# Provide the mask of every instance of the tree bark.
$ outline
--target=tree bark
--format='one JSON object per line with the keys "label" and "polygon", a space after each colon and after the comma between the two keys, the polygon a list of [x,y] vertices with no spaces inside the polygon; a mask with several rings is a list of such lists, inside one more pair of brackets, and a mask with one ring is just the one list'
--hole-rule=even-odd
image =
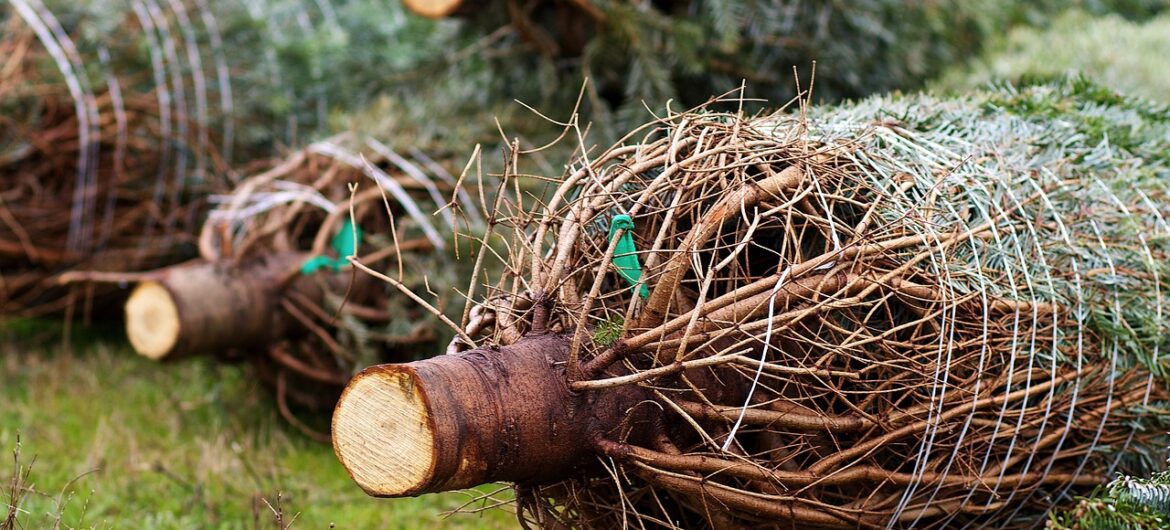
{"label": "tree bark", "polygon": [[142,281],[130,296],[125,306],[127,336],[138,354],[156,360],[173,359],[192,354],[215,352],[264,344],[283,335],[287,327],[280,308],[280,298],[285,289],[291,286],[311,298],[319,300],[323,291],[298,272],[307,256],[301,253],[286,253],[240,263],[216,263],[198,260],[160,270],[150,280]]}
{"label": "tree bark", "polygon": [[601,440],[623,440],[627,433],[647,432],[645,415],[638,414],[635,405],[645,398],[644,391],[635,385],[579,394],[571,393],[564,373],[569,344],[568,337],[557,335],[532,336],[502,349],[483,348],[405,364],[372,366],[355,376],[339,400],[333,416],[333,441],[336,455],[362,489],[376,497],[396,497],[466,488],[498,480],[537,485],[588,471]]}

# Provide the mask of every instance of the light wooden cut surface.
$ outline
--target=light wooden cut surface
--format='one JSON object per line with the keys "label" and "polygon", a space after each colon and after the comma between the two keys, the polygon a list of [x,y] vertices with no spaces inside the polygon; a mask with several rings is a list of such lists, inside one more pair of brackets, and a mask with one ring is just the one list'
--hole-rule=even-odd
{"label": "light wooden cut surface", "polygon": [[161,359],[173,350],[179,338],[181,329],[178,309],[170,292],[157,282],[148,281],[140,284],[131,294],[125,306],[126,316],[126,330],[130,343],[139,354],[154,360]]}
{"label": "light wooden cut surface", "polygon": [[333,419],[333,443],[336,454],[358,485],[372,496],[397,496],[411,494],[424,485],[431,476],[433,465],[433,435],[427,421],[428,413],[414,375],[404,371],[379,370],[365,372],[354,379],[338,402]]}
{"label": "light wooden cut surface", "polygon": [[462,4],[462,0],[404,0],[404,4],[408,9],[417,14],[429,18],[441,18],[450,15]]}

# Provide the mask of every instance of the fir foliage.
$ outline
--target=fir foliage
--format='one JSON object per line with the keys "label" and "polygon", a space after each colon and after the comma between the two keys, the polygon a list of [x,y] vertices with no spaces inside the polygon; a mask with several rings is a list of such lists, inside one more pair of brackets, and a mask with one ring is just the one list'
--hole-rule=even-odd
{"label": "fir foliage", "polygon": [[1163,471],[1146,478],[1120,477],[1087,498],[1081,498],[1074,507],[1053,513],[1047,523],[1050,530],[1144,530],[1170,527],[1170,471]]}
{"label": "fir foliage", "polygon": [[[1133,19],[1147,18],[1167,7],[1164,0],[1111,0],[1019,2],[1000,0],[990,2],[871,0],[844,2],[709,0],[643,2],[592,1],[605,18],[589,23],[586,14],[572,10],[568,3],[537,2],[523,17],[510,16],[500,1],[481,6],[468,17],[468,33],[483,36],[513,26],[520,27],[492,44],[491,68],[506,85],[507,95],[546,109],[568,106],[584,76],[595,84],[588,95],[595,124],[610,136],[646,118],[645,106],[673,100],[677,106],[693,106],[746,84],[746,96],[781,104],[795,94],[794,66],[806,81],[816,61],[816,99],[832,101],[921,86],[951,66],[965,62],[1010,27],[1044,24],[1068,7],[1079,7],[1093,14],[1114,13]],[[570,11],[576,26],[556,20],[555,10]],[[583,31],[589,36],[583,44],[574,42]]]}
{"label": "fir foliage", "polygon": [[[211,117],[230,122],[239,130],[235,136],[242,149],[271,152],[273,141],[295,147],[334,132],[336,115],[356,111],[380,94],[403,95],[426,80],[419,67],[438,62],[455,43],[457,23],[436,22],[409,15],[399,3],[374,0],[315,2],[300,0],[266,0],[258,2],[213,2],[205,0],[175,0],[144,3],[130,0],[104,2],[56,0],[44,2],[23,0],[44,19],[54,18],[76,48],[85,70],[75,73],[82,83],[100,87],[111,76],[122,81],[126,91],[170,91],[177,113],[197,117],[195,98],[205,99]],[[54,85],[65,81],[46,60],[45,81]],[[17,16],[10,5],[0,10],[0,19]],[[104,48],[109,58],[98,57]]]}
{"label": "fir foliage", "polygon": [[1082,11],[1073,11],[1061,17],[1047,28],[1019,28],[1011,32],[1003,43],[998,44],[969,66],[953,68],[935,85],[940,89],[963,90],[996,80],[1044,79],[1074,73],[1088,76],[1112,89],[1160,101],[1170,104],[1170,78],[1166,72],[1166,59],[1170,54],[1170,16],[1163,15],[1143,22],[1129,21],[1117,15],[1097,17]]}

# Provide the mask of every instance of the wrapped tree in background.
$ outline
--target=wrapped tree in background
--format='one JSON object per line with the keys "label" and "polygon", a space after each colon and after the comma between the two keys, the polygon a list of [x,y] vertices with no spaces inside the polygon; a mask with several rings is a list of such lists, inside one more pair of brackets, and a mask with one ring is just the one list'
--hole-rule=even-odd
{"label": "wrapped tree in background", "polygon": [[194,0],[83,2],[12,0],[0,6],[2,65],[0,72],[0,110],[5,122],[0,142],[0,316],[37,315],[74,307],[83,297],[86,312],[95,298],[101,302],[112,290],[87,286],[71,292],[56,286],[60,273],[72,270],[119,272],[145,270],[195,256],[195,234],[207,209],[206,195],[231,189],[240,176],[335,129],[342,114],[389,94],[402,94],[420,64],[439,60],[454,35],[454,23],[436,23],[407,15],[399,4],[370,0],[314,3],[282,0],[225,3]]}
{"label": "wrapped tree in background", "polygon": [[514,229],[503,275],[475,277],[471,290],[482,302],[467,312],[454,354],[408,364],[374,366],[356,376],[340,399],[333,421],[334,448],[362,489],[376,496],[416,495],[498,481],[515,481],[521,520],[545,528],[796,526],[856,528],[884,527],[1031,526],[1052,508],[1120,473],[1144,475],[1165,466],[1168,274],[1170,111],[1077,79],[1055,84],[998,89],[950,99],[921,96],[878,97],[847,105],[750,118],[711,109],[666,114],[608,150],[572,162],[544,208],[499,222]]}
{"label": "wrapped tree in background", "polygon": [[[256,365],[262,378],[275,388],[281,413],[302,428],[289,404],[329,411],[343,386],[355,371],[378,362],[413,359],[435,350],[443,335],[439,316],[456,292],[451,289],[457,279],[451,239],[441,234],[457,230],[470,234],[482,230],[482,217],[467,191],[454,192],[456,180],[443,166],[418,151],[407,158],[375,139],[348,135],[315,143],[264,172],[244,179],[230,195],[210,197],[217,205],[200,231],[198,260],[130,277],[107,275],[108,279],[141,281],[125,304],[128,340],[140,354],[155,360],[173,360],[193,354],[211,354],[225,359],[244,358]],[[349,257],[390,276],[397,289],[351,269]],[[432,292],[439,300],[426,311],[403,293],[409,289]]]}
{"label": "wrapped tree in background", "polygon": [[[162,265],[191,255],[193,238],[189,237],[196,214],[192,196],[184,191],[200,193],[225,183],[210,173],[212,161],[208,150],[197,145],[189,129],[181,136],[170,129],[172,122],[159,120],[158,100],[154,94],[126,91],[112,78],[85,93],[77,75],[65,77],[53,70],[59,64],[73,68],[58,41],[55,48],[46,48],[21,18],[7,17],[2,43],[6,60],[0,92],[0,103],[7,123],[0,135],[0,154],[4,222],[0,227],[0,270],[0,313],[8,315],[59,311],[70,303],[51,276],[74,266],[100,270],[125,270]],[[196,162],[202,164],[206,172],[178,180],[180,171],[188,171]],[[175,146],[193,145],[179,160]]]}
{"label": "wrapped tree in background", "polygon": [[704,0],[636,2],[602,0],[477,2],[409,0],[404,3],[415,12],[434,17],[454,16],[466,20],[466,32],[482,35],[483,46],[498,52],[480,56],[494,73],[489,86],[542,108],[562,108],[587,76],[593,84],[589,96],[596,128],[614,138],[624,129],[646,119],[645,104],[674,100],[691,107],[747,83],[746,96],[781,103],[795,95],[794,66],[806,80],[813,62],[817,62],[815,98],[826,102],[921,86],[950,67],[967,61],[1013,26],[1045,25],[1052,16],[1074,6],[1095,14],[1114,13],[1133,19],[1145,19],[1168,6],[1164,0],[1110,0],[1021,2],[996,0],[992,2],[873,0],[846,2]]}

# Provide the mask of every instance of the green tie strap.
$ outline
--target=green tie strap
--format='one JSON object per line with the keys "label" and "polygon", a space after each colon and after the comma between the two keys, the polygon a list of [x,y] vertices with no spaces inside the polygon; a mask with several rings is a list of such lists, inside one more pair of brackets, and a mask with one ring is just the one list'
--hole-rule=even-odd
{"label": "green tie strap", "polygon": [[[624,230],[616,245],[612,262],[622,277],[633,286],[639,284],[641,277],[641,266],[632,234],[634,229],[634,223],[629,215],[622,214],[616,216],[611,220],[608,238],[611,244],[618,230]],[[641,284],[639,294],[644,299],[649,298],[649,291],[647,285]]]}
{"label": "green tie strap", "polygon": [[323,255],[315,256],[307,260],[301,267],[301,274],[310,275],[322,268],[328,268],[335,272],[339,272],[348,262],[348,257],[356,255],[357,246],[355,242],[359,244],[362,236],[360,228],[354,225],[350,219],[346,219],[338,233],[332,238],[331,245],[338,257],[334,258]]}

